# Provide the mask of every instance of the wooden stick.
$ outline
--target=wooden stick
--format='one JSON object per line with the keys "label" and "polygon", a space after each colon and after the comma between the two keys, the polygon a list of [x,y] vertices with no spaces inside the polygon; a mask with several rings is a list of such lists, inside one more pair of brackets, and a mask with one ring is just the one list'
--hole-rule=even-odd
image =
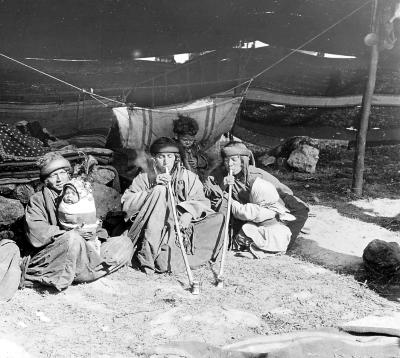
{"label": "wooden stick", "polygon": [[[371,55],[370,59],[368,79],[363,96],[361,108],[361,115],[359,119],[359,126],[356,139],[356,149],[354,154],[353,167],[352,191],[358,195],[362,195],[365,152],[369,118],[372,100],[374,92],[376,80],[376,76],[379,54],[378,44],[371,46]],[[373,5],[373,17],[372,22],[373,32],[377,34],[379,39],[378,10],[378,0],[374,0]]]}
{"label": "wooden stick", "polygon": [[[198,283],[194,281],[193,275],[190,267],[185,249],[181,231],[180,230],[179,223],[177,215],[174,194],[171,184],[171,182],[168,182],[168,187],[169,195],[171,203],[171,207],[175,224],[176,232],[178,239],[182,255],[186,270],[189,282],[190,287],[192,294],[199,294],[199,287]],[[165,167],[167,175],[169,173],[168,169],[169,168]]]}
{"label": "wooden stick", "polygon": [[[224,277],[224,267],[226,258],[226,254],[229,242],[229,225],[231,209],[232,201],[232,186],[230,183],[228,191],[228,200],[226,218],[225,226],[224,231],[224,235],[222,251],[221,261],[219,273],[217,279],[217,287],[223,287]],[[232,170],[231,168],[228,175],[232,176],[233,175]]]}

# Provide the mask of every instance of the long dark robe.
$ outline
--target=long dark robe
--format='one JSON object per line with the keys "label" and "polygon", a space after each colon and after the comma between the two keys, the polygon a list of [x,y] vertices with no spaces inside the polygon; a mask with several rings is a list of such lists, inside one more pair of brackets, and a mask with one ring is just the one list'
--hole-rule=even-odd
{"label": "long dark robe", "polygon": [[[176,235],[168,190],[165,185],[157,185],[147,173],[141,173],[133,181],[122,197],[123,210],[127,213],[127,219],[133,221],[129,236],[136,244],[136,257],[141,267],[155,270],[159,272],[177,272],[185,270],[182,255]],[[205,197],[202,184],[197,175],[184,168],[178,166],[173,173],[172,185],[174,189],[176,206],[178,216],[185,212],[189,212],[193,217],[191,227],[184,232],[185,244],[185,249],[188,256],[190,267],[195,268],[211,260],[215,260],[221,247],[224,219],[224,215],[211,210],[209,200]]]}
{"label": "long dark robe", "polygon": [[96,252],[92,246],[74,230],[67,231],[60,229],[56,216],[58,194],[44,186],[42,191],[35,193],[30,199],[25,211],[25,229],[27,238],[32,248],[23,279],[28,286],[34,282],[54,287],[59,290],[65,289],[74,282],[89,282],[97,279],[117,269],[130,261],[133,250],[131,241],[125,236],[109,238],[102,244],[100,254]]}

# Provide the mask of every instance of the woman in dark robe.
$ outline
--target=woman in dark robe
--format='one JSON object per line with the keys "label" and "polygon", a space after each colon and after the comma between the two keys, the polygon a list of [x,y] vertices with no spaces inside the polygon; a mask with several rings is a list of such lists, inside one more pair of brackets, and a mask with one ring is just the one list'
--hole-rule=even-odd
{"label": "woman in dark robe", "polygon": [[58,290],[64,290],[73,283],[88,282],[95,280],[114,271],[130,262],[133,250],[131,241],[126,237],[122,236],[106,238],[101,246],[100,253],[95,252],[88,243],[86,234],[78,229],[67,231],[62,228],[56,214],[59,200],[65,184],[69,181],[71,168],[70,162],[56,152],[48,152],[38,162],[41,179],[44,184],[42,189],[31,196],[25,212],[25,231],[29,246],[29,255],[25,256],[21,286],[25,285],[29,286],[38,283],[54,287]]}
{"label": "woman in dark robe", "polygon": [[176,204],[176,209],[179,220],[179,229],[183,233],[185,250],[188,256],[190,266],[194,268],[216,258],[222,243],[221,239],[225,215],[212,211],[209,200],[205,197],[202,184],[197,175],[182,166],[179,147],[173,139],[163,137],[158,139],[150,146],[150,153],[153,158],[148,172],[139,174],[122,196],[123,209],[127,214],[126,219],[133,222],[128,234],[136,246],[135,256],[141,269],[147,273],[155,272],[177,272],[185,270],[183,260],[176,234],[168,188],[168,183],[172,185]]}

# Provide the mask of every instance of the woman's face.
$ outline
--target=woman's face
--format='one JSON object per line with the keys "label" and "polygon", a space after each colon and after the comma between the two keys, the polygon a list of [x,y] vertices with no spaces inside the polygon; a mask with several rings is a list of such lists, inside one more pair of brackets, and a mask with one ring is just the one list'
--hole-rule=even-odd
{"label": "woman's face", "polygon": [[51,173],[45,180],[45,184],[48,188],[53,190],[57,192],[57,193],[61,193],[65,184],[69,181],[70,177],[68,171],[62,168]]}
{"label": "woman's face", "polygon": [[184,135],[179,135],[178,138],[179,143],[186,149],[190,148],[193,144],[195,140],[195,136],[191,136],[191,135],[186,134]]}
{"label": "woman's face", "polygon": [[157,169],[161,172],[165,172],[165,168],[167,167],[169,172],[171,172],[175,162],[176,158],[175,153],[159,153],[154,156]]}
{"label": "woman's face", "polygon": [[225,157],[224,160],[224,165],[228,172],[232,170],[232,174],[235,175],[239,174],[242,170],[242,163],[241,158],[239,155],[235,155],[233,156]]}

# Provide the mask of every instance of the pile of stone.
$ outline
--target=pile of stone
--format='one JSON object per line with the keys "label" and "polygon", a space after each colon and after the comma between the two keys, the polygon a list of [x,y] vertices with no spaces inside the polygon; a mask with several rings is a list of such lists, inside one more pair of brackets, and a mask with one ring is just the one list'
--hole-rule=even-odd
{"label": "pile of stone", "polygon": [[344,140],[337,140],[317,139],[305,136],[295,136],[286,139],[282,144],[272,149],[267,153],[258,158],[258,163],[263,166],[266,166],[274,164],[280,167],[285,167],[296,171],[308,173],[315,173],[317,164],[319,159],[319,151],[328,147],[348,147],[348,141]]}

